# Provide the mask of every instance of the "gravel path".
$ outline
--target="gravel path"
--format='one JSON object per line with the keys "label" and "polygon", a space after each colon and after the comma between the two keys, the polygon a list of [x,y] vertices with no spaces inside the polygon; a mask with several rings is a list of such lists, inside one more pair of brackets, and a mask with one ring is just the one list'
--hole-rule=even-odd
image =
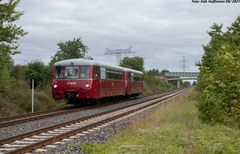
{"label": "gravel path", "polygon": [[[9,137],[17,135],[39,129],[51,126],[57,124],[65,122],[87,116],[102,112],[107,111],[121,107],[131,104],[140,102],[148,99],[149,97],[145,98],[137,99],[120,103],[115,104],[99,108],[83,111],[72,113],[67,114],[59,116],[47,118],[39,120],[21,124],[18,124],[14,126],[11,126],[3,128],[0,129],[0,139]],[[159,94],[160,97],[163,94]],[[157,97],[155,96],[149,96],[152,97]]]}

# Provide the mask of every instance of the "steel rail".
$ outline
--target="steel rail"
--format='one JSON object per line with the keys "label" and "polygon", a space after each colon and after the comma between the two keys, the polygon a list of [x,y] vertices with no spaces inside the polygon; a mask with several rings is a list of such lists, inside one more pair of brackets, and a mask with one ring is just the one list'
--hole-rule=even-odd
{"label": "steel rail", "polygon": [[[0,140],[0,143],[4,144],[13,142],[14,141],[21,139],[38,134],[51,130],[65,126],[85,120],[91,119],[91,118],[114,112],[139,104],[143,103],[145,102],[141,102],[141,103],[132,104],[127,106],[116,109],[109,111],[104,112],[89,116],[85,117],[75,120],[71,121],[56,125],[51,128],[50,127],[34,131],[35,132],[30,132],[23,135],[20,135],[3,140]],[[64,135],[59,135],[61,136],[53,137],[53,139],[46,139],[49,141],[44,142],[44,145],[42,140],[41,142],[31,145],[31,146],[35,145],[33,146],[36,148],[40,147],[47,144],[48,144],[54,140],[56,143],[56,139],[59,140],[60,140],[67,137]],[[152,105],[158,103],[161,101],[168,99],[182,92],[181,90],[179,91],[170,92],[161,96],[160,98],[165,96],[166,98],[156,101],[150,104]],[[30,145],[29,146],[23,147],[20,151],[16,150],[15,150],[9,153],[22,153],[29,152],[29,148],[31,149],[34,149],[31,147],[29,147]],[[94,125],[92,126],[83,127],[82,131],[89,128],[94,126]],[[144,105],[146,106],[144,106],[140,108],[145,108],[148,106]],[[167,95],[172,95],[170,94],[174,94],[173,96],[169,96]],[[98,126],[101,123],[97,123]],[[152,100],[147,100],[150,101],[155,99],[150,99]],[[137,111],[135,108],[134,111]],[[71,132],[70,134],[72,134]],[[27,152],[26,150],[27,148]],[[169,97],[166,97],[167,96]]]}
{"label": "steel rail", "polygon": [[[0,118],[0,122],[4,122],[5,121],[19,119],[23,118],[37,115],[42,114],[43,114],[51,112],[55,112],[57,111],[71,109],[75,107],[76,106],[71,106],[67,107],[64,107],[62,108],[45,111],[41,111],[32,113],[26,113],[17,115],[2,117]],[[145,97],[151,96],[154,95],[161,93],[167,92],[172,90],[162,90],[164,91],[154,92],[156,93],[144,94],[140,95],[140,98]]]}
{"label": "steel rail", "polygon": [[90,119],[94,117],[106,114],[110,112],[115,111],[126,108],[139,104],[144,103],[144,102],[153,100],[160,97],[164,97],[165,96],[173,93],[177,91],[175,89],[174,91],[166,93],[164,93],[160,96],[157,96],[146,100],[140,101],[136,103],[135,103],[112,110],[107,111],[92,115],[84,117],[74,120],[69,121],[62,123],[47,127],[40,129],[34,130],[36,131],[29,132],[14,136],[6,138],[0,139],[0,145],[11,143],[11,142],[25,138],[48,131],[65,126],[82,121]]}
{"label": "steel rail", "polygon": [[[46,118],[57,116],[65,114],[77,112],[92,109],[102,107],[113,104],[115,102],[107,102],[109,103],[104,103],[92,106],[90,106],[79,108],[75,108],[71,107],[59,109],[49,111],[45,111],[33,113],[24,114],[22,115],[18,115],[10,117],[1,118],[0,121],[0,128],[16,125],[22,123],[33,121]],[[157,94],[157,93],[152,93],[150,94],[145,94],[139,98],[149,97]],[[158,93],[159,94],[169,92],[167,91],[163,91],[165,92]],[[123,102],[128,100],[122,100]]]}
{"label": "steel rail", "polygon": [[[137,109],[133,109],[124,113],[108,118],[97,122],[81,128],[58,135],[47,139],[33,144],[29,145],[28,146],[17,149],[10,152],[8,153],[12,154],[16,154],[30,152],[35,149],[40,148],[47,145],[58,141],[63,139],[74,135],[82,132],[96,127],[112,121],[125,116],[141,110],[156,104],[160,102],[158,101],[151,103],[144,106],[140,107]],[[166,99],[160,100],[163,101],[168,99],[170,98],[168,96]],[[181,92],[177,92],[176,96],[178,94]],[[170,97],[171,98],[175,96],[175,95],[174,95]]]}

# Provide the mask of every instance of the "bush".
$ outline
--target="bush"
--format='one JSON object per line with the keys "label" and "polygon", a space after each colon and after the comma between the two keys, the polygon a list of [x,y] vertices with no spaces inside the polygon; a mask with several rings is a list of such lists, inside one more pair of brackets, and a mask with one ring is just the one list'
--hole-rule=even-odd
{"label": "bush", "polygon": [[12,75],[15,80],[19,81],[20,80],[24,80],[25,78],[25,74],[27,66],[25,65],[17,65],[13,67]]}
{"label": "bush", "polygon": [[51,75],[50,70],[51,69],[42,62],[38,60],[37,61],[33,61],[29,63],[28,63],[25,74],[25,79],[26,77],[27,82],[30,82],[31,79],[35,79],[37,80],[37,84],[41,87],[39,88],[43,88],[46,84],[50,82]]}
{"label": "bush", "polygon": [[150,72],[144,72],[144,92],[146,93],[155,92],[159,92],[159,91],[171,88],[172,88],[174,87],[170,84],[164,81],[161,81],[159,77],[159,75],[155,75]]}
{"label": "bush", "polygon": [[197,106],[199,112],[199,116],[202,121],[209,123],[222,123],[227,125],[240,127],[240,67],[240,17],[238,17],[236,21],[231,25],[226,32],[222,32],[221,27],[215,24],[212,27],[212,31],[208,33],[212,37],[210,42],[203,48],[205,52],[202,58],[202,61],[200,65],[200,76],[198,85],[199,97],[199,102]]}
{"label": "bush", "polygon": [[9,55],[5,55],[0,53],[0,93],[4,94],[5,96],[7,93],[7,91],[11,85],[12,79],[11,75],[11,71],[13,63],[10,56]]}
{"label": "bush", "polygon": [[11,78],[9,69],[5,66],[4,66],[0,68],[0,93],[6,93],[7,90],[10,86],[11,82]]}

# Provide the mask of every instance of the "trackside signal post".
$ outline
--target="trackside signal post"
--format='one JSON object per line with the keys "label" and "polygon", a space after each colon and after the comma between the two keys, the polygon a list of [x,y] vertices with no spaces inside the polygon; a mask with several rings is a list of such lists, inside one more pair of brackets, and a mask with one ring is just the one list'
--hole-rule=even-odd
{"label": "trackside signal post", "polygon": [[37,86],[37,80],[33,78],[30,80],[30,87],[32,90],[32,114],[34,111],[34,90]]}

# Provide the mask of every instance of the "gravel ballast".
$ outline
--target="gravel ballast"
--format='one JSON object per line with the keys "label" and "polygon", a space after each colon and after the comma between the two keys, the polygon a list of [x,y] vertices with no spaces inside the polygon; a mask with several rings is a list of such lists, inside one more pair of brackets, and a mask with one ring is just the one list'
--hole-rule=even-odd
{"label": "gravel ballast", "polygon": [[[137,102],[141,102],[148,99],[149,97],[148,98],[144,97],[146,98],[137,99],[114,104],[107,106],[99,108],[82,111],[76,112],[58,116],[52,117],[34,121],[21,124],[18,124],[14,126],[11,126],[3,128],[0,129],[0,139],[1,139],[14,136],[25,133],[35,130],[48,127],[53,125],[58,124],[69,121],[77,119],[83,117],[99,113],[122,107],[125,106],[136,103]],[[159,94],[160,97],[163,94]]]}
{"label": "gravel ballast", "polygon": [[[55,147],[57,148],[51,148],[47,149],[47,153],[84,153],[81,148],[81,144],[88,143],[100,144],[104,144],[107,140],[109,137],[118,132],[129,127],[133,123],[138,120],[142,119],[148,116],[153,112],[157,110],[160,106],[166,104],[164,103],[162,104],[158,104],[153,107],[151,107],[142,111],[137,111],[139,112],[135,113],[116,121],[116,122],[108,124],[107,126],[104,126],[99,129],[80,136],[77,136],[77,138],[73,138],[69,141],[65,141],[64,140],[65,144],[53,144],[58,146]],[[169,102],[177,99],[181,96],[180,95],[176,96],[172,99],[166,102]]]}

